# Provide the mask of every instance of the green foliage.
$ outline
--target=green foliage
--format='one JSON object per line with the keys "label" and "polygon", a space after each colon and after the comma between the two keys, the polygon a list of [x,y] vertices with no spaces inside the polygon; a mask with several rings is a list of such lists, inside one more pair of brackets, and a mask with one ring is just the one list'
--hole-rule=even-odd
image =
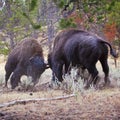
{"label": "green foliage", "polygon": [[9,49],[5,48],[4,49],[0,49],[0,54],[7,55],[8,55],[9,51]]}
{"label": "green foliage", "polygon": [[[85,22],[87,22],[84,24],[88,24],[85,26],[90,26],[88,25],[92,23],[99,24],[104,24],[102,23],[106,24],[106,22],[109,23],[114,23],[112,22],[116,23],[117,26],[120,26],[120,1],[118,0],[101,0],[103,1],[95,0],[74,0],[76,1],[72,0],[65,0],[67,1],[59,0],[54,0],[56,4],[57,3],[61,3],[60,6],[61,9],[64,9],[66,4],[69,4],[67,3],[71,2],[68,6],[67,10],[68,9],[71,7],[71,3],[76,4],[77,6],[78,11],[79,9],[80,14],[82,14]],[[66,27],[70,24],[69,22],[71,21],[69,21],[67,26],[67,21],[65,22],[61,21],[61,24],[65,27],[66,25]],[[58,4],[57,4],[58,6],[60,5]],[[84,17],[85,16],[87,17]]]}
{"label": "green foliage", "polygon": [[63,8],[65,4],[65,2],[66,1],[63,0],[59,1],[58,6],[61,8]]}
{"label": "green foliage", "polygon": [[118,40],[114,40],[113,43],[115,46],[119,46],[120,44],[120,39],[116,39]]}
{"label": "green foliage", "polygon": [[107,10],[110,11],[111,11],[114,5],[115,5],[115,1],[112,1],[108,6]]}
{"label": "green foliage", "polygon": [[29,7],[29,11],[33,11],[36,7],[37,5],[37,1],[39,0],[31,0]]}
{"label": "green foliage", "polygon": [[8,55],[9,51],[9,48],[7,47],[7,43],[6,43],[2,41],[0,41],[0,54]]}
{"label": "green foliage", "polygon": [[23,13],[23,16],[26,17],[34,29],[40,29],[41,27],[41,25],[39,24],[33,23],[32,19],[25,13]]}
{"label": "green foliage", "polygon": [[59,25],[61,29],[68,28],[75,28],[76,26],[76,25],[71,18],[67,19],[61,19],[59,23]]}
{"label": "green foliage", "polygon": [[63,8],[68,2],[68,0],[53,0],[59,8]]}
{"label": "green foliage", "polygon": [[[1,31],[4,30],[4,33],[9,36],[9,32],[13,32],[14,39],[15,43],[20,40],[26,36],[31,34],[33,30],[38,30],[42,28],[45,24],[46,26],[45,22],[50,20],[42,21],[42,22],[37,18],[44,17],[46,20],[47,18],[44,14],[42,17],[40,12],[39,14],[40,7],[42,3],[42,1],[36,0],[11,0],[6,2],[6,3],[10,3],[10,9],[9,11],[9,7],[5,7],[0,13],[0,27]],[[87,29],[89,29],[94,23],[94,25],[99,24],[99,26],[104,26],[104,24],[108,23],[112,23],[114,22],[117,26],[117,28],[120,28],[119,25],[120,27],[120,1],[118,0],[101,0],[103,1],[97,0],[53,0],[58,7],[59,7],[59,11],[58,14],[60,14],[63,9],[64,11],[65,6],[68,6],[66,11],[64,12],[68,13],[67,12],[71,13],[67,15],[69,15],[72,13],[71,10],[75,11],[75,10],[79,12],[82,24],[78,24],[78,25],[82,25]],[[68,18],[67,19],[63,18],[58,21],[59,26],[61,29],[75,27],[77,26],[74,20],[68,16]],[[50,0],[46,0],[46,4],[49,4]],[[74,6],[78,6],[74,9],[73,8]],[[69,6],[68,4],[69,2]]]}
{"label": "green foliage", "polygon": [[108,14],[109,23],[110,22],[114,22],[118,25],[120,25],[120,0],[119,2],[117,1],[115,2],[113,3],[115,4],[111,4],[115,6],[111,6],[109,5],[111,10]]}
{"label": "green foliage", "polygon": [[[28,0],[10,0],[12,1],[7,1],[6,4],[9,7],[7,7],[0,12],[0,23],[1,33],[5,34],[3,35],[4,39],[8,39],[5,37],[9,37],[10,39],[9,44],[9,48],[13,48],[13,47],[16,43],[29,35],[30,36],[33,31],[33,29],[37,29],[41,28],[41,26],[40,24],[36,22],[37,14],[37,6],[35,7],[35,3],[32,2],[34,1]],[[9,50],[6,46],[5,44],[1,43],[0,50],[0,54],[8,54]],[[33,7],[35,8],[30,9],[32,11],[29,11],[30,6],[29,6],[30,4],[28,3],[31,3],[31,7]]]}
{"label": "green foliage", "polygon": [[93,22],[94,20],[93,16],[92,18],[91,16],[88,20],[89,22]]}

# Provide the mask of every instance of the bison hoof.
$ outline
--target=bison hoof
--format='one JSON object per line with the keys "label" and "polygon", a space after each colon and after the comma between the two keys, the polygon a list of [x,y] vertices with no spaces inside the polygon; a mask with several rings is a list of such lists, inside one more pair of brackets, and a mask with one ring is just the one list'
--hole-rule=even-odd
{"label": "bison hoof", "polygon": [[109,77],[105,77],[104,79],[105,83],[105,86],[109,86],[110,85],[110,81]]}

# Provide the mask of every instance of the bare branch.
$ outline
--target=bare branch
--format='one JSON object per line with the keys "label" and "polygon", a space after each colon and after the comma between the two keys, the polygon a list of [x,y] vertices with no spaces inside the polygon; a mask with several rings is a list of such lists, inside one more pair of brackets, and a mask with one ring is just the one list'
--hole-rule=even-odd
{"label": "bare branch", "polygon": [[46,101],[59,100],[66,99],[71,97],[75,97],[75,94],[69,94],[71,95],[61,96],[60,96],[52,98],[36,98],[30,99],[20,100],[16,100],[9,102],[1,104],[0,103],[0,108],[4,107],[8,107],[18,104],[26,104],[32,102],[42,101]]}

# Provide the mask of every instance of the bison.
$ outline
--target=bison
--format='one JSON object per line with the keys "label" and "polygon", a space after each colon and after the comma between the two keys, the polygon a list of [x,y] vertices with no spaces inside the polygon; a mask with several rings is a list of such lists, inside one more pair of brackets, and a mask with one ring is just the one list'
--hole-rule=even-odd
{"label": "bison", "polygon": [[98,37],[98,36],[83,30],[73,29],[68,29],[59,33],[56,37],[54,43],[52,52],[49,54],[48,59],[49,64],[53,72],[59,81],[62,82],[63,80],[62,76],[63,74],[62,69],[63,71],[63,64],[65,67],[65,72],[67,73],[68,70],[70,65],[75,66],[82,66],[83,69],[87,69],[91,77],[89,79],[85,87],[88,88],[92,82],[95,85],[99,77],[98,76],[98,71],[96,67],[96,64],[99,60],[101,64],[103,71],[105,75],[104,79],[105,81],[105,85],[110,83],[109,78],[109,68],[107,60],[108,58],[108,46],[110,49],[110,53],[113,57],[117,58],[117,54],[114,51],[111,45],[106,41],[102,40],[102,38]]}
{"label": "bison", "polygon": [[45,70],[47,67],[46,63],[44,62],[43,51],[41,46],[36,40],[32,39],[26,39],[24,40],[19,43],[18,44],[10,53],[7,60],[5,67],[6,74],[5,75],[5,85],[7,88],[7,82],[11,74],[11,76],[10,81],[12,89],[13,89],[17,86],[20,81],[21,76],[24,75],[33,77],[32,78],[32,82],[35,84],[33,85],[37,84],[38,81],[41,75]]}

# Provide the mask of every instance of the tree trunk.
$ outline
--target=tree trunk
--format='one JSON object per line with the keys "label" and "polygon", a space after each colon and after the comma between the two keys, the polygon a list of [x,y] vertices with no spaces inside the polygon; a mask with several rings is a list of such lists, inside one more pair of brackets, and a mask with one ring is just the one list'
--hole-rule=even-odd
{"label": "tree trunk", "polygon": [[15,45],[14,40],[14,33],[12,29],[14,27],[10,22],[11,22],[10,19],[12,17],[12,13],[11,8],[10,1],[7,0],[6,3],[7,14],[6,12],[7,15],[8,21],[9,19],[10,28],[9,27],[7,33],[10,39],[10,48],[13,49]]}

